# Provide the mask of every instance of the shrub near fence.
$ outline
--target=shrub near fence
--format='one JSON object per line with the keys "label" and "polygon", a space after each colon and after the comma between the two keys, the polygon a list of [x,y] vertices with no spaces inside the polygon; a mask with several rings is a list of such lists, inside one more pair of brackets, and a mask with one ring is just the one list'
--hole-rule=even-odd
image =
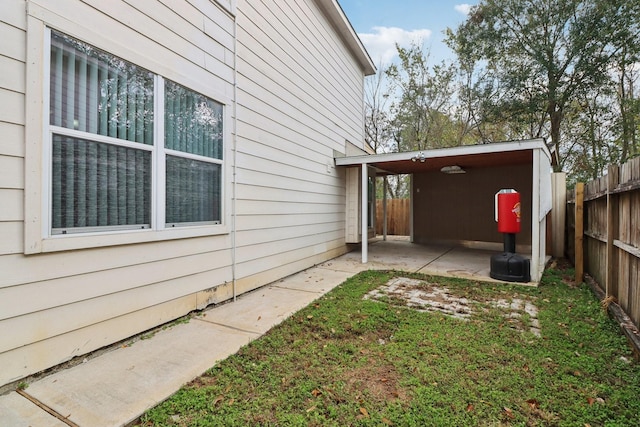
{"label": "shrub near fence", "polygon": [[588,273],[605,291],[606,295],[614,297],[631,319],[637,329],[640,325],[640,158],[636,158],[622,165],[609,166],[607,175],[586,184],[577,184],[573,196],[569,198],[567,211],[568,257],[576,264],[577,279],[582,280],[581,271]]}
{"label": "shrub near fence", "polygon": [[[387,199],[387,235],[400,235],[405,236],[410,235],[410,199]],[[381,235],[383,234],[383,200],[376,200],[376,234]]]}

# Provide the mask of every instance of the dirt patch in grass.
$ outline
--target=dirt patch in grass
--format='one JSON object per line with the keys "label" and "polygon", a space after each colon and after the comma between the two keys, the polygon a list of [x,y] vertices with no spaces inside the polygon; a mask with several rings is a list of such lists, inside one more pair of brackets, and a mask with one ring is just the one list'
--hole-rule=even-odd
{"label": "dirt patch in grass", "polygon": [[393,365],[389,364],[377,365],[356,368],[345,373],[345,381],[347,385],[346,390],[358,400],[365,398],[376,405],[396,400],[406,401],[407,397],[406,393],[399,385],[400,376]]}

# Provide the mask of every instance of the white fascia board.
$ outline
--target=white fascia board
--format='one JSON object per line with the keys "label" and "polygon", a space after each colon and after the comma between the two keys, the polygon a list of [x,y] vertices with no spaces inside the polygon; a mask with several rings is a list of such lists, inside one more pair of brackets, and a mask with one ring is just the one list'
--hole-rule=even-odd
{"label": "white fascia board", "polygon": [[352,166],[371,163],[409,160],[421,154],[425,159],[478,154],[540,149],[544,152],[547,157],[551,160],[551,154],[543,139],[536,139],[517,141],[483,144],[417,151],[355,156],[336,158],[336,166]]}

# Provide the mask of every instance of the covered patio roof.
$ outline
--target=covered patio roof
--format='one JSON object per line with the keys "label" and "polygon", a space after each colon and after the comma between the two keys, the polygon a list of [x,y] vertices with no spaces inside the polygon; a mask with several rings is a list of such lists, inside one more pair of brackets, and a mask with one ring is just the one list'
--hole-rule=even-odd
{"label": "covered patio roof", "polygon": [[[530,182],[532,187],[531,204],[531,271],[534,282],[538,280],[544,268],[545,252],[545,217],[551,209],[551,165],[555,160],[543,138],[534,139],[426,150],[397,153],[347,156],[334,158],[336,166],[347,167],[359,167],[361,171],[360,206],[366,206],[368,201],[368,170],[373,169],[378,176],[405,174],[421,174],[436,171],[446,172],[446,167],[458,167],[452,173],[480,169],[488,169],[506,166],[529,165],[533,173]],[[367,263],[368,257],[367,228],[367,209],[360,209],[360,223],[362,240],[361,263]]]}
{"label": "covered patio roof", "polygon": [[458,166],[465,170],[472,168],[494,167],[508,165],[529,164],[533,161],[533,149],[543,149],[551,156],[544,140],[539,139],[483,144],[417,151],[341,157],[335,159],[337,166],[357,166],[366,165],[377,168],[378,175],[409,174],[438,170],[446,166]]}

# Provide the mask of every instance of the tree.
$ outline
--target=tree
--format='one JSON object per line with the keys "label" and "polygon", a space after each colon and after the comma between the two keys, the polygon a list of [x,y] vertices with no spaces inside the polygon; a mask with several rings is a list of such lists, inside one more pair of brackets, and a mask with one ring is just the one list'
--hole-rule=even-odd
{"label": "tree", "polygon": [[365,141],[373,148],[376,153],[381,153],[387,151],[391,137],[390,122],[391,122],[388,105],[389,96],[386,75],[383,64],[380,64],[375,75],[368,77],[365,81]]}
{"label": "tree", "polygon": [[639,54],[628,56],[626,47],[621,53],[616,72],[617,82],[617,103],[619,110],[619,117],[618,124],[620,136],[619,137],[619,144],[621,147],[621,162],[625,162],[630,158],[640,154],[639,138],[640,126],[640,91],[638,87],[638,82],[640,71],[640,61]]}
{"label": "tree", "polygon": [[533,136],[541,136],[548,130],[557,153],[561,154],[562,128],[567,109],[585,93],[599,88],[608,81],[610,66],[625,46],[637,53],[639,36],[637,21],[640,2],[623,0],[483,0],[472,9],[468,19],[454,31],[448,30],[447,43],[457,54],[463,67],[470,69],[480,67],[485,70],[488,80],[497,83],[492,111],[494,116],[505,117],[512,123],[528,126]]}
{"label": "tree", "polygon": [[[373,148],[376,153],[380,153],[389,152],[393,150],[391,119],[389,108],[389,98],[390,100],[389,88],[385,66],[381,63],[377,68],[376,74],[365,79],[365,141]],[[386,191],[389,198],[404,198],[409,197],[409,191],[408,178],[404,175],[390,175],[384,181],[386,184]],[[380,182],[376,186],[377,193],[376,198],[381,200],[383,188],[382,184],[383,180],[379,180]]]}
{"label": "tree", "polygon": [[398,94],[391,106],[393,137],[395,144],[394,151],[408,151],[457,145],[456,141],[451,140],[450,132],[452,121],[449,115],[453,110],[453,102],[455,90],[455,68],[444,63],[430,67],[428,63],[428,54],[424,54],[422,47],[415,42],[408,48],[397,46],[400,62],[389,66],[386,73],[390,81],[390,93]]}

